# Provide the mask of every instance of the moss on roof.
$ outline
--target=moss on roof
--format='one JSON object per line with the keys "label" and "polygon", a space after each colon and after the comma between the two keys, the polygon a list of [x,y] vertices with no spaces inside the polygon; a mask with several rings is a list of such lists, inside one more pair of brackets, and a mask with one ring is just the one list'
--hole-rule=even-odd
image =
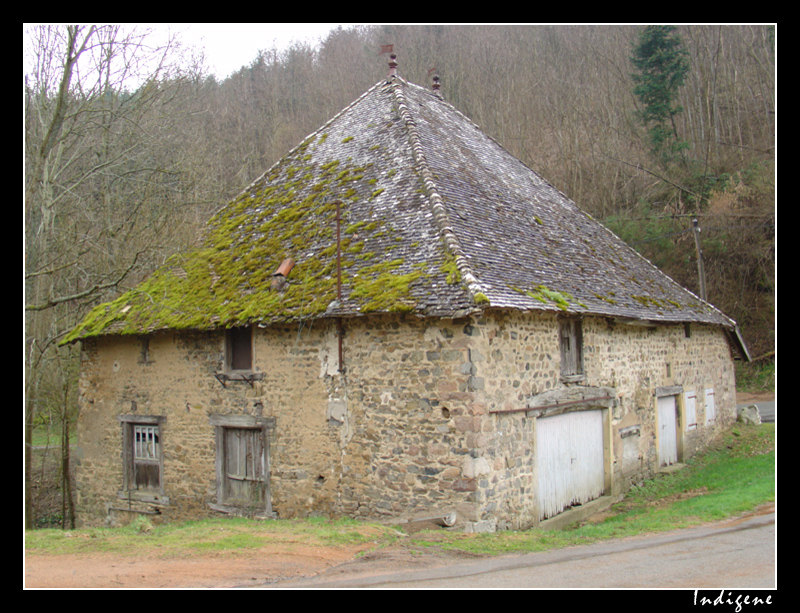
{"label": "moss on roof", "polygon": [[[419,287],[422,283],[457,285],[452,256],[446,250],[433,225],[426,221],[424,230],[409,222],[423,218],[427,204],[420,193],[405,200],[406,214],[398,216],[396,203],[380,199],[387,189],[412,183],[415,191],[422,192],[409,151],[397,150],[397,134],[384,139],[393,150],[387,155],[381,155],[378,135],[400,129],[391,123],[344,137],[327,138],[345,128],[336,121],[310,136],[210,220],[201,245],[191,252],[174,255],[147,279],[113,301],[97,306],[63,342],[105,334],[138,334],[167,329],[203,329],[314,318],[329,315],[350,315],[377,311],[405,312],[426,307],[430,291]],[[272,289],[273,274],[286,257],[296,262],[283,289]],[[341,268],[342,303],[337,301],[337,251]],[[459,288],[459,307],[470,304],[466,290]]]}

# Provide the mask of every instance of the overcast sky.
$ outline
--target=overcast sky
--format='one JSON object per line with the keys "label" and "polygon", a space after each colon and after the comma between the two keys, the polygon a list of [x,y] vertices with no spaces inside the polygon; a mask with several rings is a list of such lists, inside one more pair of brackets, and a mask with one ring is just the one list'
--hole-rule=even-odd
{"label": "overcast sky", "polygon": [[207,66],[218,79],[223,79],[243,66],[248,65],[254,60],[259,50],[272,48],[273,44],[280,49],[288,47],[293,41],[307,42],[315,46],[333,29],[340,25],[346,27],[351,24],[317,23],[223,23],[219,24],[207,23],[179,23],[175,24],[146,24],[152,27],[168,27],[177,32],[185,44],[196,45],[205,49]]}
{"label": "overcast sky", "polygon": [[[157,38],[160,32],[166,37],[167,32],[177,33],[183,45],[204,48],[207,67],[220,81],[242,67],[250,64],[256,57],[259,50],[270,49],[274,46],[280,49],[286,48],[294,41],[306,42],[316,47],[330,30],[339,26],[346,27],[354,24],[315,23],[143,23],[124,23],[123,28],[135,28],[139,30],[152,30]],[[23,23],[23,72],[29,69],[30,55],[29,40],[25,33],[28,28],[39,24],[31,23]]]}

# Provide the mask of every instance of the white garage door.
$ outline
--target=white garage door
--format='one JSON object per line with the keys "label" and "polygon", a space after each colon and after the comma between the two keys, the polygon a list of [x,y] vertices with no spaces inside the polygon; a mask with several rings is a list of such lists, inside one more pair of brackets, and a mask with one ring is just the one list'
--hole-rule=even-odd
{"label": "white garage door", "polygon": [[538,494],[540,519],[552,517],[574,504],[583,504],[603,495],[604,486],[603,419],[601,410],[589,410],[572,412],[550,417],[538,418],[536,424],[536,451],[538,471]]}

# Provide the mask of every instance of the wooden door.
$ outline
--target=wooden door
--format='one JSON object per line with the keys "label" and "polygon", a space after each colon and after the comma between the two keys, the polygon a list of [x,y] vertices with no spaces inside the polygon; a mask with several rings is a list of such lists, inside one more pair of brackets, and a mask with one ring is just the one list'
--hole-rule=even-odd
{"label": "wooden door", "polygon": [[538,476],[538,495],[540,520],[551,517],[576,504],[583,504],[604,494],[605,474],[603,424],[602,410],[586,410],[566,413],[550,417],[538,418],[536,424],[536,452]]}
{"label": "wooden door", "polygon": [[229,504],[258,506],[265,502],[266,490],[266,452],[264,435],[262,429],[242,428],[225,428],[224,492],[225,502]]}
{"label": "wooden door", "polygon": [[677,413],[676,396],[662,396],[657,399],[658,413],[658,452],[659,466],[667,466],[678,462],[678,450],[677,437],[678,433],[677,424]]}

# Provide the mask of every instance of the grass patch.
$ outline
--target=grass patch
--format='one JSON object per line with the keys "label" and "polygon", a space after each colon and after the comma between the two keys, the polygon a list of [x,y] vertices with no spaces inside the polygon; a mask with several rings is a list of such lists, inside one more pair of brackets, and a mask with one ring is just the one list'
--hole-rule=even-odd
{"label": "grass patch", "polygon": [[330,547],[351,547],[368,543],[383,546],[397,538],[397,533],[390,528],[346,519],[332,520],[315,518],[300,520],[256,520],[244,518],[218,518],[175,524],[154,525],[146,519],[140,519],[125,527],[109,528],[90,528],[68,531],[49,529],[26,531],[26,553],[52,554],[112,553],[118,555],[157,555],[163,558],[184,557],[211,552],[222,552],[234,554],[238,551],[245,552],[275,544],[290,546],[294,543]]}
{"label": "grass patch", "polygon": [[[62,433],[60,425],[52,425],[46,424],[34,427],[32,431],[32,445],[35,447],[43,447],[60,448]],[[74,422],[70,424],[70,444],[74,445],[76,441],[75,427]]]}

